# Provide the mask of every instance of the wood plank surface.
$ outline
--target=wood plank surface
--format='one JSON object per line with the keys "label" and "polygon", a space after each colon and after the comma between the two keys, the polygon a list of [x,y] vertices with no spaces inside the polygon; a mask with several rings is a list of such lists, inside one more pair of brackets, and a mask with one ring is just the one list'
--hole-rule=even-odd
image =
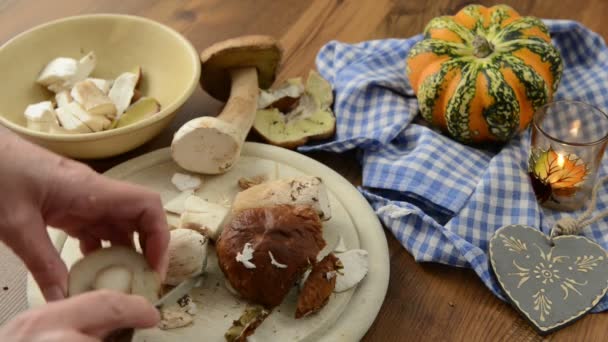
{"label": "wood plank surface", "polygon": [[[404,38],[419,33],[432,17],[454,13],[472,1],[440,0],[313,0],[309,1],[245,0],[168,1],[164,0],[21,0],[0,0],[0,42],[4,42],[20,32],[49,20],[85,13],[125,13],[147,17],[168,25],[181,32],[200,50],[216,41],[244,34],[270,34],[280,39],[285,49],[285,57],[279,80],[305,74],[314,64],[315,57],[320,47],[331,40],[350,42],[387,38]],[[373,341],[533,341],[542,340],[508,305],[498,300],[485,288],[472,271],[431,264],[417,264],[387,231],[390,252],[391,274],[389,289],[380,313],[364,340]],[[486,5],[505,2],[523,14],[546,18],[575,19],[607,38],[608,26],[601,24],[608,13],[608,0],[557,1],[553,0],[506,0],[501,2],[478,1]],[[176,129],[187,120],[199,116],[216,114],[222,105],[198,89],[183,107],[170,127],[151,142],[119,157],[87,163],[101,172],[121,162],[155,149],[168,146]],[[604,314],[589,315],[568,328],[549,336],[546,340],[565,341],[604,341],[608,339],[608,317]],[[353,152],[337,155],[316,152],[308,155],[335,169],[357,186],[361,181],[361,171]]]}

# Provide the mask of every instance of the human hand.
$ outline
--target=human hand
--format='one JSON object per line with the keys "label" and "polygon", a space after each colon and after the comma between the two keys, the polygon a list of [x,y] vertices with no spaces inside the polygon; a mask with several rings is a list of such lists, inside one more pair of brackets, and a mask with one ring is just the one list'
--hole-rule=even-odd
{"label": "human hand", "polygon": [[80,248],[85,254],[100,247],[102,239],[113,244],[133,246],[133,232],[138,232],[140,244],[148,261],[163,278],[168,265],[167,250],[169,235],[159,195],[138,186],[109,179],[98,174],[83,164],[59,156],[26,141],[7,131],[0,129],[0,149],[4,159],[0,166],[0,185],[4,200],[0,202],[0,239],[10,247],[24,262],[34,277],[47,301],[65,298],[67,288],[67,268],[52,244],[46,229],[47,224],[60,229],[80,241]]}
{"label": "human hand", "polygon": [[123,328],[147,328],[155,326],[160,318],[158,311],[142,297],[123,294],[106,290],[101,290],[83,294],[61,301],[48,304],[22,313],[4,325],[0,330],[0,341],[25,342],[87,342],[100,341],[109,334],[116,330]]}

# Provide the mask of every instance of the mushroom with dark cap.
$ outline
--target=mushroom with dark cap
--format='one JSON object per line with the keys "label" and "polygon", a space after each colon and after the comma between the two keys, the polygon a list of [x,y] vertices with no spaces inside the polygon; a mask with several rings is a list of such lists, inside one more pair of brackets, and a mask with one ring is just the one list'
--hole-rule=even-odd
{"label": "mushroom with dark cap", "polygon": [[275,79],[275,74],[283,52],[275,39],[267,36],[245,36],[216,43],[201,53],[202,69],[201,85],[211,95],[219,100],[227,102],[222,112],[216,117],[200,117],[187,122],[175,133],[172,143],[172,157],[178,165],[189,171],[207,174],[220,174],[230,169],[238,160],[243,143],[254,122],[259,92],[259,88],[265,89],[271,86]]}

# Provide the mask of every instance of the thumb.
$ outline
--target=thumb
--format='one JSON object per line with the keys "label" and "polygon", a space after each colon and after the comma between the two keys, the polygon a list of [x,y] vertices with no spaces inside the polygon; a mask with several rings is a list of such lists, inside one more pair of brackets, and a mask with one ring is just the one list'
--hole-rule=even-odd
{"label": "thumb", "polygon": [[65,298],[67,290],[68,269],[52,243],[47,231],[46,226],[40,215],[33,215],[28,218],[27,223],[19,229],[17,233],[7,243],[11,248],[23,261],[36,281],[47,301],[53,301]]}

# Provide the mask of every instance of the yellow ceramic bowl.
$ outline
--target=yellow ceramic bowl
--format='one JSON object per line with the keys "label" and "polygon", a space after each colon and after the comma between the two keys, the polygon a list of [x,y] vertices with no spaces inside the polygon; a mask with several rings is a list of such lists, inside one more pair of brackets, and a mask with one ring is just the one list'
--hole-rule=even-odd
{"label": "yellow ceramic bowl", "polygon": [[[200,63],[198,53],[189,41],[173,29],[148,19],[125,15],[101,14],[71,17],[47,23],[29,30],[13,38],[0,48],[0,123],[28,139],[51,150],[70,157],[83,159],[102,158],[120,154],[140,146],[161,132],[175,116],[175,112],[190,96],[198,85],[200,73]],[[92,77],[114,78],[138,65],[144,69],[141,90],[144,95],[156,98],[161,103],[161,111],[153,116],[131,125],[116,129],[86,134],[58,134],[42,133],[27,128],[23,112],[27,105],[52,98],[52,94],[35,82],[40,71],[53,58],[61,56],[79,58],[90,51],[96,52],[98,61]]]}

